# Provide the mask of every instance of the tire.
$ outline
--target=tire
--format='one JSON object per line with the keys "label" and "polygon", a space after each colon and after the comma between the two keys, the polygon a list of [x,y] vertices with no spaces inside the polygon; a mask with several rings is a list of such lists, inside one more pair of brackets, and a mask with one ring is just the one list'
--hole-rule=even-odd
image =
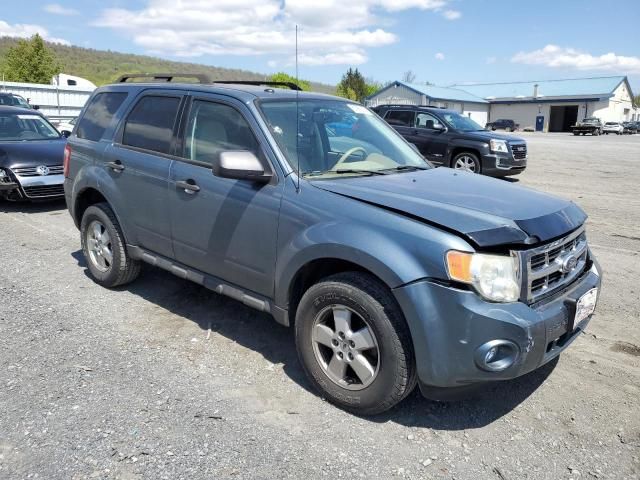
{"label": "tire", "polygon": [[[316,389],[329,401],[346,410],[359,415],[374,415],[390,409],[411,393],[417,382],[414,352],[409,330],[401,311],[389,289],[371,275],[355,272],[346,272],[329,277],[313,286],[303,295],[296,312],[295,333],[298,354],[305,372]],[[352,338],[356,341],[350,345]]]}
{"label": "tire", "polygon": [[579,134],[579,132],[573,132],[574,137],[575,136],[578,136]]}
{"label": "tire", "polygon": [[136,279],[140,272],[140,262],[131,258],[127,252],[123,234],[113,211],[107,203],[100,203],[88,207],[83,215],[80,228],[83,253],[89,270],[96,283],[108,288],[112,288],[129,283]]}
{"label": "tire", "polygon": [[599,130],[595,130],[593,133],[594,136],[599,136],[600,134]]}
{"label": "tire", "polygon": [[451,162],[451,167],[457,170],[461,170],[466,171],[473,173],[481,173],[481,166],[480,161],[477,155],[471,152],[461,152],[454,157]]}

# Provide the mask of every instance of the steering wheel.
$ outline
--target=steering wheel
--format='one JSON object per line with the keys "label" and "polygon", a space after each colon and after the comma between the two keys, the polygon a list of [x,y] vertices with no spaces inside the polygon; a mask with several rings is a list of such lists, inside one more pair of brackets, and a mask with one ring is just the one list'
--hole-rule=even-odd
{"label": "steering wheel", "polygon": [[360,146],[356,146],[346,151],[340,158],[333,168],[334,170],[338,167],[342,165],[349,157],[358,151],[362,151],[365,156],[367,155],[367,151],[362,147]]}

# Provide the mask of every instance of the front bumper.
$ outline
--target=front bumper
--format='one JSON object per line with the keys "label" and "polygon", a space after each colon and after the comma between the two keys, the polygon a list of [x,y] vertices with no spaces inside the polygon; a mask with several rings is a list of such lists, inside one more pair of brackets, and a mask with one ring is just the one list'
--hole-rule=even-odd
{"label": "front bumper", "polygon": [[492,153],[483,155],[482,162],[483,174],[493,176],[507,176],[516,175],[522,172],[526,169],[528,157],[520,159],[514,158],[512,154],[494,154]]}
{"label": "front bumper", "polygon": [[[474,292],[427,280],[414,283],[395,289],[394,293],[404,313],[411,330],[416,358],[419,383],[422,391],[428,395],[429,387],[443,388],[463,387],[491,381],[513,379],[538,368],[556,357],[574,341],[587,325],[590,318],[585,319],[579,325],[573,326],[573,314],[571,305],[586,292],[601,285],[601,270],[594,259],[589,269],[577,280],[562,291],[533,305],[520,302],[508,303],[491,303],[484,300]],[[480,347],[494,340],[505,340],[514,344],[518,351],[516,359],[511,366],[501,371],[488,371],[479,367],[477,361],[477,352]]]}
{"label": "front bumper", "polygon": [[64,180],[64,175],[26,176],[21,176],[13,175],[12,181],[8,182],[0,182],[0,193],[7,198],[14,200],[31,200],[60,198],[64,196],[63,186]]}

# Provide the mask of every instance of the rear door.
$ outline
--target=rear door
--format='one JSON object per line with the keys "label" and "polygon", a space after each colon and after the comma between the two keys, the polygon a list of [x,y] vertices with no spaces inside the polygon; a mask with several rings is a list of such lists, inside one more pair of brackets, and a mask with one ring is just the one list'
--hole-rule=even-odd
{"label": "rear door", "polygon": [[405,110],[394,109],[387,111],[383,119],[402,135],[405,139],[409,140],[413,132],[415,123],[415,112],[409,109]]}
{"label": "rear door", "polygon": [[193,99],[184,116],[180,150],[182,158],[173,163],[170,174],[169,191],[173,244],[176,259],[189,266],[265,296],[272,297],[273,293],[278,218],[284,182],[275,175],[270,184],[260,184],[247,180],[237,180],[218,177],[212,173],[212,161],[223,151],[251,150],[263,163],[266,169],[275,173],[273,155],[255,120],[244,104],[228,97],[212,94],[197,94]]}
{"label": "rear door", "polygon": [[168,257],[173,257],[169,211],[168,186],[170,166],[175,145],[175,134],[178,123],[178,113],[185,96],[178,91],[153,89],[143,92],[133,103],[116,133],[115,142],[108,147],[104,156],[104,167],[117,185],[125,209],[122,214],[128,216],[127,221],[133,231],[133,236],[127,240],[144,248]]}

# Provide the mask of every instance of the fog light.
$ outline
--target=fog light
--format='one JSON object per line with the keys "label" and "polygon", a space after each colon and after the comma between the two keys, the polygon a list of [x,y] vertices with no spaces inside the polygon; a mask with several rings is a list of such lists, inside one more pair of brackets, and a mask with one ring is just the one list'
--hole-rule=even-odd
{"label": "fog light", "polygon": [[492,372],[497,372],[505,370],[514,364],[518,358],[520,351],[518,347],[515,343],[508,340],[493,340],[482,345],[476,350],[475,357],[476,363],[481,369]]}

